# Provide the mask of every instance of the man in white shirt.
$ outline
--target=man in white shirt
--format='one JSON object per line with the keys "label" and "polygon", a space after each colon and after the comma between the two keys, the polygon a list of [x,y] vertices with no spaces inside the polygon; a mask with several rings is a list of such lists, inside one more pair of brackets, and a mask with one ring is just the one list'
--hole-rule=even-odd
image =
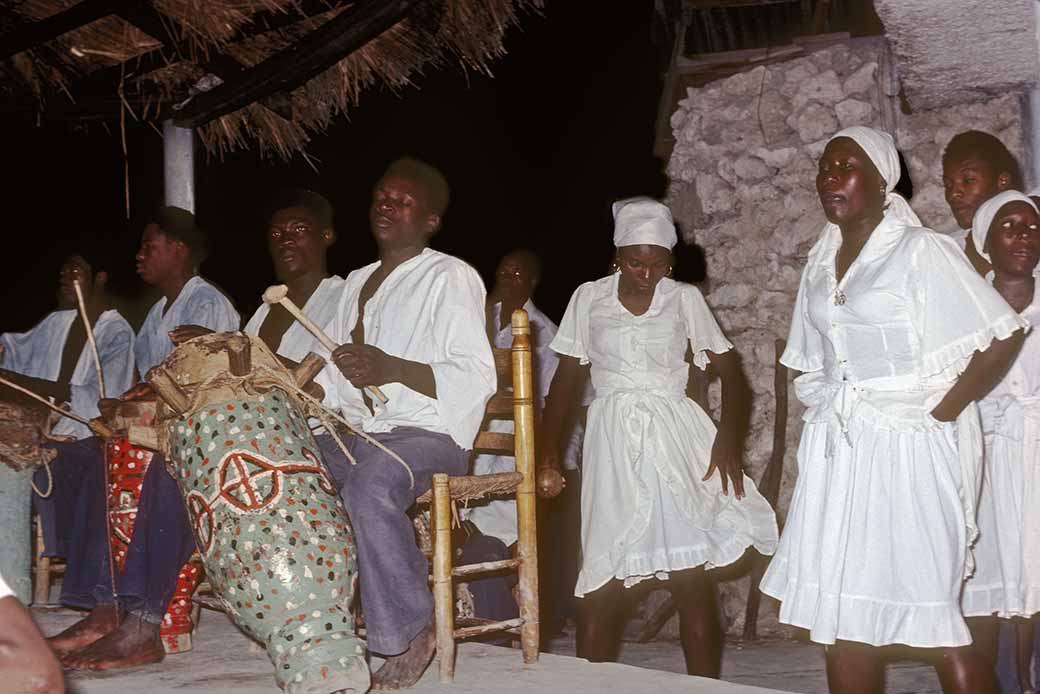
{"label": "man in white shirt", "polygon": [[[327,252],[336,239],[333,227],[333,209],[328,200],[314,191],[295,189],[281,192],[270,207],[265,234],[277,281],[286,285],[289,297],[315,324],[324,325],[334,320],[345,280],[338,276],[329,276],[327,268]],[[243,330],[248,334],[258,336],[278,355],[298,363],[310,352],[319,352],[321,348],[316,338],[279,304],[273,306],[262,302]]]}
{"label": "man in white shirt", "polygon": [[[496,280],[487,302],[488,333],[494,347],[507,350],[512,344],[511,316],[515,309],[526,309],[531,324],[535,390],[538,394],[537,408],[540,412],[559,361],[558,354],[549,347],[558,329],[557,325],[533,303],[532,296],[540,281],[541,261],[537,255],[527,250],[515,250],[502,257],[496,272]],[[462,513],[478,532],[471,531],[461,547],[460,563],[477,563],[508,558],[510,549],[517,540],[517,521],[515,500],[504,499],[481,502],[470,506]],[[474,612],[477,617],[500,620],[516,617],[519,609],[510,589],[515,580],[514,575],[480,579],[469,583],[474,602]],[[564,493],[569,495],[577,494],[579,489],[578,461],[584,429],[580,421],[576,421],[566,447],[564,465],[568,483]],[[565,525],[578,519],[573,515],[566,517],[561,513],[551,513],[555,520],[552,535],[552,551],[545,554],[546,559],[564,560],[568,552],[575,554],[571,563],[576,563],[577,543],[564,548],[559,541],[570,536]],[[473,460],[473,475],[515,471],[515,457],[480,454]],[[572,593],[576,576],[576,570],[563,573],[553,570],[553,579],[564,584],[561,594]],[[513,433],[513,423],[509,420],[491,420],[491,430]],[[565,499],[561,497],[546,506],[550,513],[563,508]],[[583,406],[592,401],[590,393],[582,399]],[[543,595],[559,592],[547,587]]]}
{"label": "man in white shirt", "polygon": [[1003,190],[1021,190],[1021,176],[1019,164],[1004,144],[996,136],[975,129],[956,134],[949,142],[943,152],[942,163],[945,198],[960,229],[950,233],[951,237],[961,245],[975,269],[983,276],[990,271],[990,263],[979,254],[972,241],[970,232],[974,215],[979,206]]}
{"label": "man in white shirt", "polygon": [[[88,616],[49,641],[67,668],[98,670],[132,666],[161,660],[165,654],[159,635],[160,623],[175,589],[178,571],[194,550],[195,544],[178,486],[166,471],[162,456],[155,454],[143,480],[134,532],[124,566],[116,582],[117,603],[112,591],[103,479],[103,459],[91,467],[97,476],[97,493],[88,495],[93,504],[83,511],[63,581],[62,603],[91,610]],[[229,300],[219,290],[196,274],[207,252],[207,239],[190,212],[165,206],[145,228],[137,258],[137,271],[145,282],[157,287],[163,294],[149,312],[137,336],[134,353],[140,375],[163,361],[178,343],[207,332],[237,330],[241,319]],[[131,398],[151,390],[143,383],[123,396]]]}
{"label": "man in white shirt", "polygon": [[[101,254],[84,252],[69,255],[63,263],[59,275],[59,308],[46,316],[28,332],[0,334],[0,365],[6,378],[68,405],[71,411],[86,420],[99,416],[100,381],[85,327],[78,311],[74,282],[78,282],[94,334],[107,396],[118,397],[132,385],[134,370],[134,336],[132,328],[117,311],[108,307],[106,288],[108,280],[107,266]],[[50,434],[67,439],[46,444],[59,452],[51,467],[51,482],[47,471],[40,469],[35,476],[36,487],[50,491],[46,498],[34,494],[34,503],[39,514],[44,536],[45,556],[65,556],[69,550],[68,536],[74,523],[77,500],[84,488],[82,459],[96,457],[100,451],[100,443],[86,426],[70,418],[60,418]]]}
{"label": "man in white shirt", "polygon": [[[337,317],[326,329],[339,346],[332,354],[334,365],[323,372],[325,391],[334,390],[344,416],[397,454],[409,468],[358,436],[344,440],[358,464],[352,465],[328,436],[318,438],[326,461],[338,484],[354,529],[358,549],[361,597],[370,650],[388,657],[386,663],[373,677],[373,688],[392,689],[414,685],[430,662],[435,648],[432,601],[428,585],[428,562],[417,546],[408,511],[417,496],[430,488],[433,473],[466,474],[471,449],[487,403],[496,388],[496,374],[484,324],[485,291],[478,273],[463,261],[428,248],[431,237],[439,230],[448,201],[448,184],[435,168],[410,158],[394,162],[374,187],[369,221],[379,250],[379,260],[348,275]],[[385,404],[370,400],[363,387],[378,386],[389,400]]]}

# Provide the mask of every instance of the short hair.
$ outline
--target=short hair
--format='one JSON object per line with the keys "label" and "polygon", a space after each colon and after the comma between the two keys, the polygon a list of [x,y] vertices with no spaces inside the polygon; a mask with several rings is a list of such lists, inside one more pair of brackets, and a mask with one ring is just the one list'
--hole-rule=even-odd
{"label": "short hair", "polygon": [[536,280],[541,278],[542,262],[539,256],[531,250],[525,249],[516,249],[509,252],[502,257],[503,260],[508,257],[516,258],[526,265],[533,275]]}
{"label": "short hair", "polygon": [[206,234],[197,224],[194,214],[178,207],[166,206],[159,209],[150,221],[156,224],[163,235],[169,239],[182,242],[188,249],[190,258],[195,265],[202,263],[208,255],[208,239]]}
{"label": "short hair", "polygon": [[92,278],[102,272],[110,273],[112,268],[112,260],[107,248],[92,245],[88,247],[69,244],[62,247],[60,260],[62,267],[69,260],[76,257],[80,258],[90,267]]}
{"label": "short hair", "polygon": [[991,165],[997,174],[1006,173],[1011,177],[1010,188],[1015,189],[1021,189],[1021,172],[1018,162],[1001,140],[989,133],[977,130],[969,130],[957,134],[950,140],[943,152],[942,163],[944,167],[950,162],[976,158]]}
{"label": "short hair", "polygon": [[333,207],[329,200],[322,195],[309,189],[294,188],[292,189],[284,189],[276,193],[272,200],[266,207],[265,222],[269,222],[276,213],[282,210],[293,208],[303,208],[313,217],[321,229],[332,228],[334,215]]}
{"label": "short hair", "polygon": [[448,206],[450,199],[450,187],[445,177],[438,169],[431,165],[415,158],[406,156],[396,160],[389,165],[383,176],[397,175],[420,184],[428,195],[427,204],[436,215],[443,215]]}

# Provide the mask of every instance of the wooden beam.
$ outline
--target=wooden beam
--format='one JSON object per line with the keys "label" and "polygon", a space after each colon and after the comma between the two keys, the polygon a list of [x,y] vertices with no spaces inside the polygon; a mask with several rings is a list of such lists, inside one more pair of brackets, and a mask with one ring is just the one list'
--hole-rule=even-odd
{"label": "wooden beam", "polygon": [[83,0],[69,8],[37,22],[21,26],[0,36],[0,59],[5,59],[54,39],[68,32],[91,23],[99,19],[112,14],[137,3],[141,0]]}
{"label": "wooden beam", "polygon": [[330,67],[403,19],[408,13],[429,0],[360,0],[356,3],[293,45],[273,55],[236,78],[194,98],[178,113],[172,114],[180,127],[197,127],[223,115],[233,112],[269,95],[282,91],[289,92]]}
{"label": "wooden beam", "polygon": [[[178,38],[175,30],[180,28],[176,19],[164,17],[151,5],[139,5],[120,12],[119,16],[142,31],[163,43],[165,48],[174,53],[182,60],[191,60],[188,41]],[[233,79],[245,71],[246,67],[229,54],[215,51],[203,65],[199,65],[203,71],[215,75],[225,81]],[[292,107],[287,95],[273,95],[261,100],[262,104],[287,120],[292,119]]]}
{"label": "wooden beam", "polygon": [[798,2],[801,0],[685,0],[686,6],[696,10],[701,10],[719,8],[753,7],[760,6],[786,4]]}

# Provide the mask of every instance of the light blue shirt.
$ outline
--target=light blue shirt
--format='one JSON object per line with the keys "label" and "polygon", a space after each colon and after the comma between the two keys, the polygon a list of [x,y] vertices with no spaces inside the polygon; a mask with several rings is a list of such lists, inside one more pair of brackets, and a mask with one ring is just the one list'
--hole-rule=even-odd
{"label": "light blue shirt", "polygon": [[[30,331],[23,333],[7,333],[0,336],[4,351],[0,367],[26,376],[56,381],[60,373],[62,357],[69,332],[78,315],[77,310],[59,310],[49,314]],[[107,310],[99,316],[93,328],[98,349],[107,397],[117,397],[127,390],[132,383],[134,369],[134,333],[126,320],[116,310]],[[97,370],[90,345],[86,343],[79,356],[70,381],[70,410],[85,419],[93,419],[100,415],[97,403],[101,396]],[[82,439],[92,435],[88,427],[67,417],[62,417],[51,431],[53,435]]]}
{"label": "light blue shirt", "polygon": [[175,346],[167,333],[182,325],[198,325],[216,332],[237,331],[240,325],[240,317],[228,298],[219,290],[199,276],[194,276],[186,283],[168,310],[162,314],[168,300],[162,296],[151,308],[138,334],[134,350],[138,371],[142,377],[152,368],[160,363],[172,352]]}

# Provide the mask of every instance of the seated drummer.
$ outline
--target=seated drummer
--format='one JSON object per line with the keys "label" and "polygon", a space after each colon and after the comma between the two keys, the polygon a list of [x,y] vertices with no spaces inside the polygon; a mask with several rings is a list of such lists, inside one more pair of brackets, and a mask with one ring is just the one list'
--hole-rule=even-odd
{"label": "seated drummer", "polygon": [[[327,269],[327,252],[336,239],[333,227],[333,207],[325,197],[310,190],[292,189],[277,194],[267,216],[266,237],[277,280],[288,287],[288,297],[317,325],[327,324],[334,317],[343,289],[344,280],[338,276],[330,276]],[[259,336],[276,354],[298,363],[310,352],[320,352],[319,342],[280,304],[271,305],[262,303],[243,329],[247,334]]]}
{"label": "seated drummer", "polygon": [[[79,312],[74,283],[78,281],[97,345],[106,395],[117,398],[132,385],[134,373],[134,335],[131,327],[118,311],[109,307],[106,289],[108,280],[107,265],[100,254],[81,252],[66,257],[59,272],[58,307],[28,332],[0,334],[0,368],[6,370],[3,376],[59,403],[68,403],[72,412],[87,420],[99,417],[100,382],[91,347],[87,343],[87,333]],[[75,523],[76,495],[81,486],[82,467],[78,461],[100,455],[100,443],[87,426],[70,418],[61,417],[50,432],[52,436],[68,439],[45,444],[58,451],[59,456],[51,467],[51,483],[46,470],[40,469],[35,476],[36,485],[47,497],[33,496],[43,530],[45,556],[68,556],[68,531]],[[11,391],[3,390],[0,394],[6,397]]]}
{"label": "seated drummer", "polygon": [[[419,679],[432,657],[435,645],[432,599],[428,584],[428,562],[416,544],[414,530],[407,513],[417,496],[430,489],[433,473],[466,474],[471,449],[487,402],[497,387],[494,363],[485,328],[483,283],[477,272],[463,261],[427,247],[439,227],[449,198],[448,184],[437,169],[413,159],[401,159],[391,165],[374,188],[369,216],[380,259],[348,275],[336,319],[326,329],[340,346],[331,354],[337,368],[327,368],[321,375],[327,392],[334,390],[345,416],[404,460],[414,476],[414,488],[407,471],[398,461],[359,437],[343,437],[358,464],[352,466],[329,435],[317,437],[325,460],[338,484],[354,529],[358,553],[361,599],[370,650],[388,658],[372,679],[373,689],[409,687]],[[378,386],[389,400],[385,405],[370,400],[364,386]]]}
{"label": "seated drummer", "polygon": [[[143,480],[134,531],[124,567],[116,581],[116,597],[112,591],[102,457],[90,467],[96,477],[85,496],[83,523],[73,528],[73,554],[68,556],[61,600],[66,605],[91,610],[87,617],[48,641],[67,668],[100,670],[160,661],[165,654],[159,635],[161,621],[175,590],[178,571],[196,548],[178,486],[166,471],[161,454],[155,454]],[[229,300],[217,288],[198,275],[199,266],[206,256],[207,239],[190,212],[165,206],[145,228],[137,258],[137,272],[145,282],[158,288],[163,293],[149,312],[137,336],[134,353],[140,375],[162,362],[178,343],[207,332],[238,330],[241,319]],[[144,383],[131,390],[126,397],[135,397],[149,392]]]}

